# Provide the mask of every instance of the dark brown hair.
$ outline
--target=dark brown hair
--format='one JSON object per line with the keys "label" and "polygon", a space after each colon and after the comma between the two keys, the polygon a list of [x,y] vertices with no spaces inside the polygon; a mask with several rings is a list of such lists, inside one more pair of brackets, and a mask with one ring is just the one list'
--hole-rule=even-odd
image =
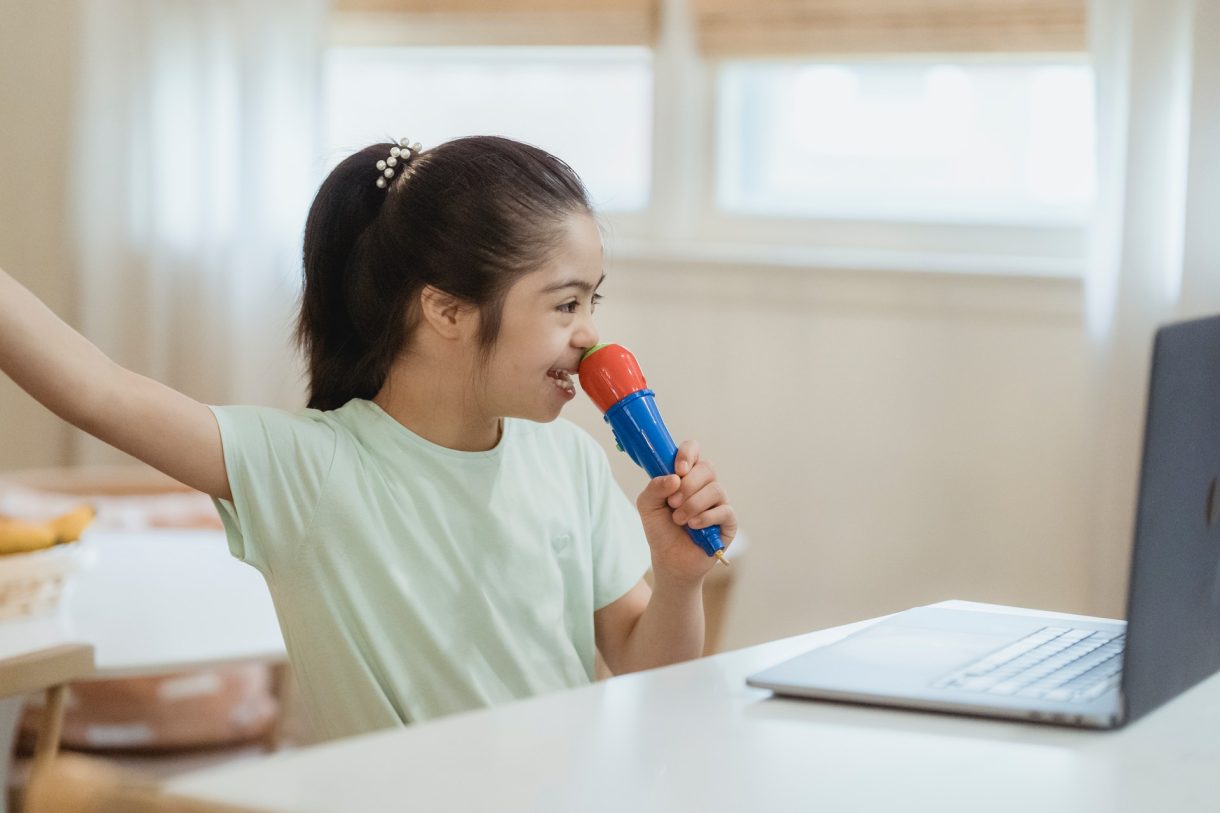
{"label": "dark brown hair", "polygon": [[389,158],[392,142],[373,144],[340,162],[322,184],[307,217],[304,241],[304,285],[296,336],[308,363],[310,409],[334,410],[354,398],[371,398],[380,390],[392,362],[410,339],[409,309],[424,286],[432,286],[480,308],[480,346],[488,352],[498,336],[504,297],[517,278],[545,263],[562,240],[566,218],[575,213],[593,214],[588,194],[576,173],[563,161],[536,147],[500,137],[467,137],[447,142],[400,162],[385,189],[377,187],[377,161]]}

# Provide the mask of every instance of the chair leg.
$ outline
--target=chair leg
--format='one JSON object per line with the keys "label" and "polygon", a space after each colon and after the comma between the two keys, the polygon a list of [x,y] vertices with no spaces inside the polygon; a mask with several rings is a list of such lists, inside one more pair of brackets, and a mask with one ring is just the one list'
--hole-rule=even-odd
{"label": "chair leg", "polygon": [[263,740],[263,750],[269,752],[276,752],[282,747],[286,714],[288,703],[289,666],[287,662],[270,664],[270,693],[275,698],[277,705],[277,713]]}
{"label": "chair leg", "polygon": [[60,684],[47,689],[46,706],[44,710],[42,722],[36,741],[31,769],[31,777],[48,767],[58,752],[63,723],[67,690],[67,684]]}

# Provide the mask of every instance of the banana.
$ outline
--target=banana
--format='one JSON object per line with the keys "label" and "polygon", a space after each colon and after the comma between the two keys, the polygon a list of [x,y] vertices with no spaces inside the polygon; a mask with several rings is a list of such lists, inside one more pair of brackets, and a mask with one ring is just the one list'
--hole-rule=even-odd
{"label": "banana", "polygon": [[12,553],[28,552],[78,540],[84,530],[95,517],[96,511],[91,505],[83,504],[68,512],[45,522],[33,522],[0,515],[0,555]]}
{"label": "banana", "polygon": [[56,533],[49,525],[5,518],[0,518],[0,555],[5,554],[27,552],[49,547],[55,544],[57,540]]}
{"label": "banana", "polygon": [[96,515],[96,511],[91,505],[83,504],[69,512],[53,519],[47,523],[54,534],[58,543],[63,543],[75,541],[79,539],[83,531],[92,521]]}

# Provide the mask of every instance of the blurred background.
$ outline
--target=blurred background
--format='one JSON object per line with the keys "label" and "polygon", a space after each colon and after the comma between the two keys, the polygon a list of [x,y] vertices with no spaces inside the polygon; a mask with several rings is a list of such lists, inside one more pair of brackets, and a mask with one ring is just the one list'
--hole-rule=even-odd
{"label": "blurred background", "polygon": [[[463,134],[500,134],[536,144],[567,160],[588,183],[605,227],[608,277],[599,314],[602,337],[635,350],[675,435],[697,439],[725,482],[748,536],[721,643],[727,649],[951,597],[1122,617],[1151,331],[1168,320],[1220,311],[1220,106],[1220,3],[1149,0],[750,0],[88,0],[41,3],[0,0],[0,264],[118,362],[208,402],[302,406],[301,365],[288,340],[297,299],[303,217],[322,178],[342,157],[376,139],[407,137],[428,147]],[[122,462],[122,456],[68,427],[3,378],[0,382],[0,470]],[[634,496],[645,479],[614,446],[594,407],[579,398],[569,414],[606,446],[625,491]]]}

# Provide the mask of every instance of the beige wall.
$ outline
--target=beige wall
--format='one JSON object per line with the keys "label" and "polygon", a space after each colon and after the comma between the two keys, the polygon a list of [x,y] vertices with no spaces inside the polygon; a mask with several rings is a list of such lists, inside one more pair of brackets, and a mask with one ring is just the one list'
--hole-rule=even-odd
{"label": "beige wall", "polygon": [[[963,275],[723,267],[612,259],[600,323],[604,339],[626,343],[638,354],[675,435],[698,438],[722,475],[751,540],[740,558],[740,584],[725,644],[733,647],[950,596],[1085,611],[1085,361],[1078,282]],[[74,302],[63,157],[68,149],[89,149],[88,135],[71,129],[72,3],[36,5],[0,0],[0,264],[71,322],[79,304]],[[0,469],[66,463],[70,431],[0,376]],[[610,446],[600,415],[581,397],[570,415]],[[644,478],[622,454],[612,453],[617,475],[633,496]]]}
{"label": "beige wall", "polygon": [[[74,299],[68,223],[66,156],[69,150],[88,150],[88,134],[73,132],[70,119],[76,15],[74,2],[32,3],[21,0],[0,0],[0,266],[28,287],[60,315],[72,321],[77,305]],[[0,469],[62,463],[68,459],[69,429],[0,374]]]}
{"label": "beige wall", "polygon": [[[725,482],[749,538],[725,644],[733,647],[946,598],[965,598],[1081,612],[1085,607],[1085,357],[1080,315],[1080,286],[1075,281],[950,275],[659,266],[612,262],[599,322],[603,341],[622,341],[636,353],[674,435],[698,439]],[[645,478],[621,453],[612,453],[617,476],[633,497]],[[605,440],[608,429],[585,399],[578,399],[572,417]]]}

